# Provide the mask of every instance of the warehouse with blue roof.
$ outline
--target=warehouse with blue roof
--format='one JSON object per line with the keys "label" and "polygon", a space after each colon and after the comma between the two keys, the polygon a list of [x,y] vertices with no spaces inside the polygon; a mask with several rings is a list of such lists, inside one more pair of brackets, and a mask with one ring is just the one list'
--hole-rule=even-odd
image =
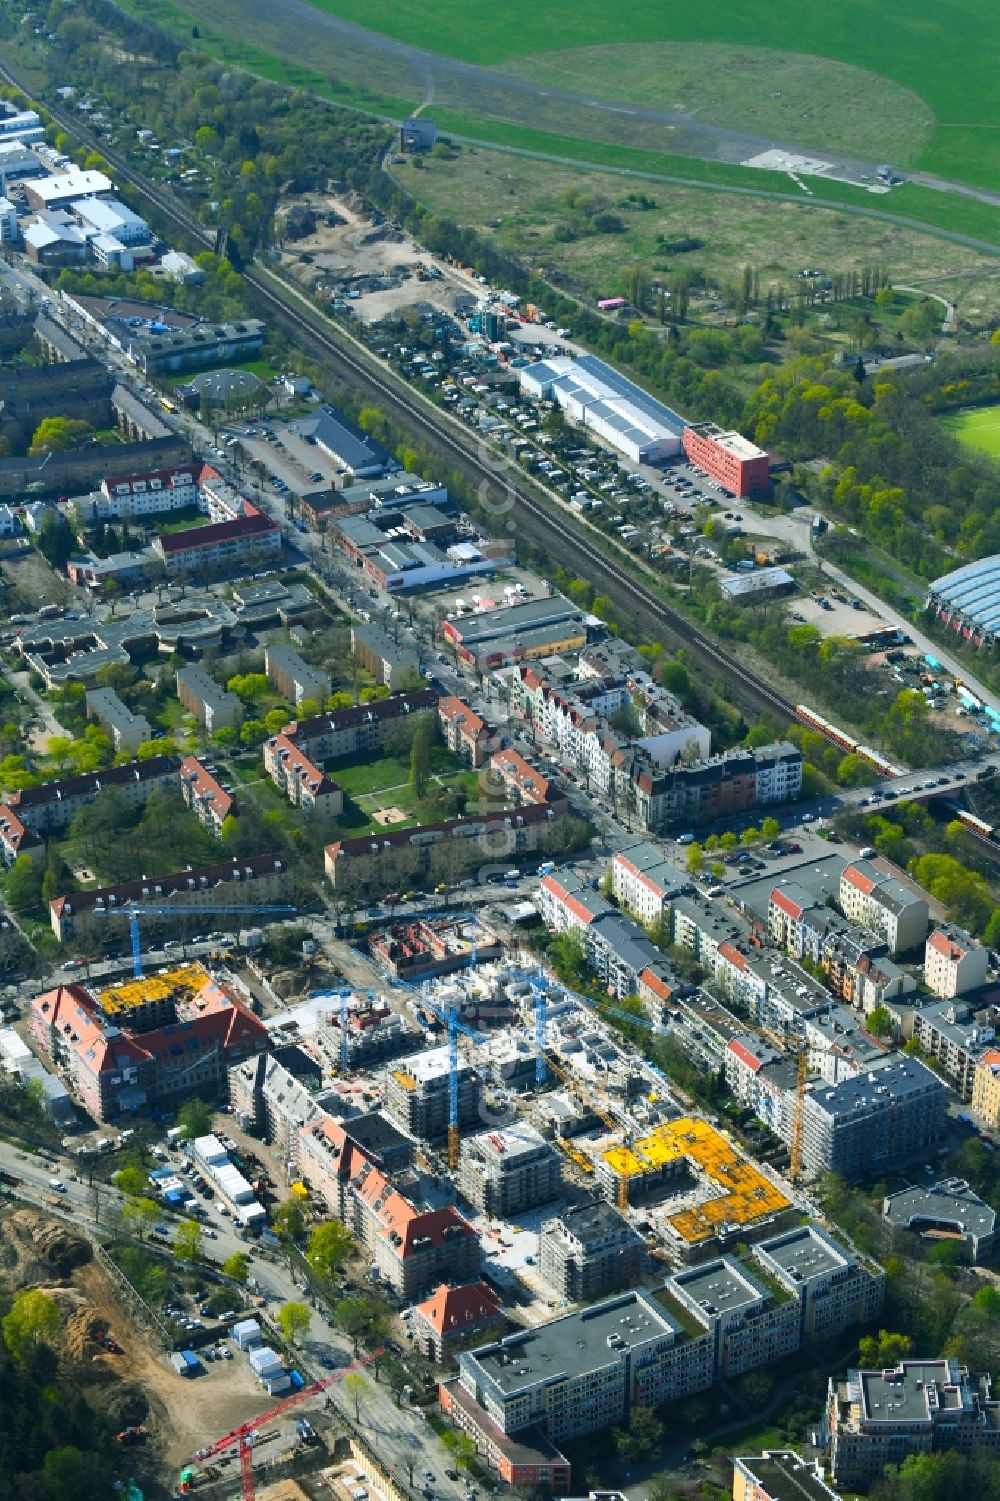
{"label": "warehouse with blue roof", "polygon": [[687,421],[603,361],[588,355],[580,358],[556,357],[521,368],[519,372],[521,390],[532,400],[555,400],[570,421],[595,433],[634,463],[653,462],[679,455]]}
{"label": "warehouse with blue roof", "polygon": [[993,644],[1000,636],[1000,555],[993,555],[965,565],[935,580],[929,587],[925,608],[933,610],[938,620],[950,627],[964,638],[980,644]]}

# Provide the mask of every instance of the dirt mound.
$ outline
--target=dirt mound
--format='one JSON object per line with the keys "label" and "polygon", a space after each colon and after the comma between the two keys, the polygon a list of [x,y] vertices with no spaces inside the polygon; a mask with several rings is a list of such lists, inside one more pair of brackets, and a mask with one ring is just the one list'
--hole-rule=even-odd
{"label": "dirt mound", "polygon": [[118,1382],[103,1393],[99,1399],[114,1426],[119,1429],[131,1426],[139,1426],[145,1424],[150,1412],[150,1403],[142,1389],[136,1385]]}
{"label": "dirt mound", "polygon": [[80,1300],[76,1308],[64,1320],[63,1343],[66,1353],[78,1361],[91,1360],[106,1353],[103,1342],[109,1331],[107,1319],[97,1313],[93,1306]]}
{"label": "dirt mound", "polygon": [[92,1258],[92,1248],[86,1240],[58,1223],[48,1221],[35,1236],[34,1244],[37,1251],[47,1265],[59,1277],[69,1277],[75,1269],[88,1263]]}

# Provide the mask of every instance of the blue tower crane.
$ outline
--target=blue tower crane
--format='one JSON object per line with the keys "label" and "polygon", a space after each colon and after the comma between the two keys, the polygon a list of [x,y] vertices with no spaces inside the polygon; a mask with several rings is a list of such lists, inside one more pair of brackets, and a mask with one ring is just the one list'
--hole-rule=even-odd
{"label": "blue tower crane", "polygon": [[458,1066],[458,1041],[459,1033],[478,1043],[489,1042],[487,1035],[459,1020],[457,1006],[446,1010],[438,1007],[426,999],[421,999],[422,1006],[434,1014],[446,1027],[448,1048],[448,1166],[453,1170],[458,1167],[460,1140],[459,1121]]}

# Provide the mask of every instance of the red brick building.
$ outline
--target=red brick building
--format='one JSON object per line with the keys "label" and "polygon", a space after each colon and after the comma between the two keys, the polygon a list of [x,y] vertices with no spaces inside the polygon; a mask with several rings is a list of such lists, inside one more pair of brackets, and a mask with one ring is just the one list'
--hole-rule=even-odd
{"label": "red brick building", "polygon": [[770,493],[769,455],[736,432],[723,430],[710,423],[689,425],[683,432],[683,448],[691,463],[705,470],[710,477],[735,496],[747,499],[762,498]]}

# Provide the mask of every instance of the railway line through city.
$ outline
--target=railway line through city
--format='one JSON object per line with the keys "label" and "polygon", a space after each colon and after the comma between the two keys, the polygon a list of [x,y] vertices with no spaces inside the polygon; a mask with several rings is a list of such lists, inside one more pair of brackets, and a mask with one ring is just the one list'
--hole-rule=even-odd
{"label": "railway line through city", "polygon": [[[691,661],[728,682],[736,702],[753,712],[765,712],[791,723],[799,717],[793,704],[752,670],[737,661],[679,611],[671,607],[622,563],[615,561],[572,526],[568,517],[555,514],[512,479],[513,467],[471,445],[455,421],[397,383],[370,357],[325,326],[323,316],[298,305],[294,292],[275,287],[271,276],[249,266],[243,275],[262,311],[377,401],[388,416],[433,443],[477,487],[486,509],[502,514],[509,533],[538,540],[552,556],[587,579],[599,592],[608,593],[639,635],[651,640],[665,635],[685,650]],[[165,222],[205,249],[215,250],[215,237],[167,191],[136,170],[121,153],[107,147],[64,108],[37,100],[66,132],[100,153],[120,178],[157,211]],[[30,91],[6,64],[0,63],[0,79],[30,97]]]}

